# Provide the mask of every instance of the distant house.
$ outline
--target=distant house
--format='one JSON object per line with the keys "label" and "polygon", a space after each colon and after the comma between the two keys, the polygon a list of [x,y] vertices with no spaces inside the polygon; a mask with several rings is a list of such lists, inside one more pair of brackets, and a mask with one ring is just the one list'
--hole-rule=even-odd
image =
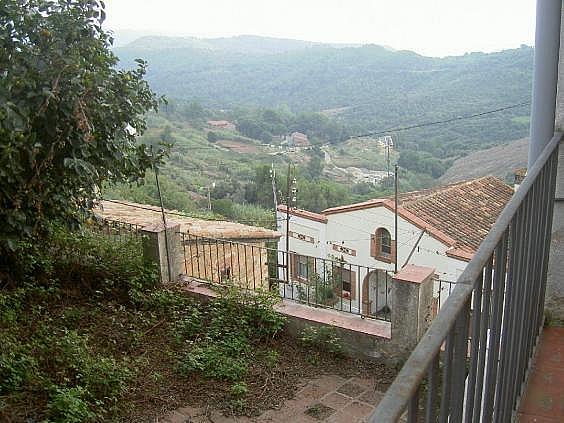
{"label": "distant house", "polygon": [[393,139],[391,136],[382,136],[384,137],[379,137],[377,143],[378,141],[378,146],[383,149],[388,149],[386,148],[392,149],[394,148],[394,144]]}
{"label": "distant house", "polygon": [[290,136],[290,145],[292,145],[296,147],[306,147],[310,145],[309,139],[308,139],[307,135],[299,132],[293,132]]}
{"label": "distant house", "polygon": [[[187,276],[219,283],[228,280],[245,287],[260,288],[268,288],[267,245],[278,240],[282,234],[265,228],[226,221],[211,221],[184,216],[179,212],[172,210],[166,210],[168,223],[180,224],[180,244],[172,249],[184,265],[181,272]],[[123,201],[101,201],[93,212],[100,218],[134,225],[137,229],[163,222],[160,207]]]}
{"label": "distant house", "polygon": [[[393,198],[378,199],[326,209],[321,214],[297,209],[290,209],[289,240],[289,253],[297,257],[289,259],[291,263],[300,263],[301,257],[316,257],[337,259],[353,265],[364,266],[381,270],[355,276],[361,286],[351,286],[352,292],[343,293],[354,302],[352,307],[366,315],[378,313],[373,307],[383,303],[377,297],[387,294],[378,292],[377,283],[380,273],[394,270],[395,264],[400,269],[407,263],[435,268],[437,279],[456,281],[476,251],[498,216],[513,194],[513,189],[502,181],[494,177],[484,177],[437,188],[400,194],[398,201],[398,238],[395,237],[395,205]],[[286,206],[278,206],[279,222],[286,216]],[[296,264],[290,273],[299,280],[300,267]],[[285,250],[285,236],[279,242],[279,250]],[[278,229],[285,235],[285,224]],[[441,299],[441,304],[447,298],[445,294]],[[436,295],[440,284],[435,284]]]}
{"label": "distant house", "polygon": [[209,126],[215,129],[230,130],[236,130],[236,125],[233,123],[229,121],[223,120],[209,120],[207,122]]}

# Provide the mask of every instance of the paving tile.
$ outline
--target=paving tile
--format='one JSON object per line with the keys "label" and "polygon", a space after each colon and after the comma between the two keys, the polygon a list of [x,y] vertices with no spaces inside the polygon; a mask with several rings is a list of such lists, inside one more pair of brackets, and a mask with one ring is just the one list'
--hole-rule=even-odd
{"label": "paving tile", "polygon": [[337,375],[323,375],[310,381],[318,386],[322,386],[326,388],[330,391],[335,390],[342,385],[348,381],[344,378]]}
{"label": "paving tile", "polygon": [[320,421],[324,420],[336,412],[337,411],[333,408],[321,403],[316,403],[309,407],[305,412],[306,415],[315,419],[316,420]]}
{"label": "paving tile", "polygon": [[375,408],[371,406],[358,401],[354,401],[348,405],[341,411],[348,415],[349,415],[351,419],[358,420],[362,419],[369,415]]}
{"label": "paving tile", "polygon": [[528,414],[519,413],[516,422],[519,423],[561,423],[561,420],[556,418],[552,418],[539,416],[527,415]]}
{"label": "paving tile", "polygon": [[337,410],[341,409],[350,403],[353,400],[349,397],[336,392],[331,392],[325,396],[321,399],[321,403],[322,403]]}
{"label": "paving tile", "polygon": [[384,397],[384,393],[377,391],[373,389],[369,389],[369,390],[362,394],[359,398],[360,401],[364,402],[373,406],[377,406],[380,402],[383,397]]}
{"label": "paving tile", "polygon": [[191,419],[188,417],[175,411],[174,410],[161,418],[159,422],[166,423],[191,423]]}
{"label": "paving tile", "polygon": [[359,376],[349,379],[350,382],[364,386],[371,388],[374,388],[376,385],[376,377],[371,376],[363,377],[357,377]]}
{"label": "paving tile", "polygon": [[326,422],[329,423],[358,423],[362,421],[362,419],[356,419],[342,411],[338,411],[327,419]]}
{"label": "paving tile", "polygon": [[361,385],[351,382],[347,382],[347,383],[338,388],[337,391],[338,392],[353,398],[357,397],[369,389],[365,386]]}
{"label": "paving tile", "polygon": [[535,362],[535,367],[551,367],[553,368],[564,369],[564,345],[553,343],[549,341],[545,341],[540,344],[537,354]]}
{"label": "paving tile", "polygon": [[326,386],[321,386],[315,383],[310,382],[296,394],[295,398],[302,402],[305,401],[310,403],[318,400],[322,397],[328,393],[333,390]]}

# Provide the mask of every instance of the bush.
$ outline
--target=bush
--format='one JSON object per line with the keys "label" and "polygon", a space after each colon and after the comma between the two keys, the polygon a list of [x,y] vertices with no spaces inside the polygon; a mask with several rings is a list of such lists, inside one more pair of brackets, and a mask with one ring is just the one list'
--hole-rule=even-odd
{"label": "bush", "polygon": [[0,336],[0,393],[7,393],[17,391],[30,382],[37,372],[37,362],[25,346],[20,344],[15,338],[7,336]]}
{"label": "bush", "polygon": [[132,300],[136,293],[154,287],[159,280],[156,266],[149,265],[143,261],[141,238],[127,234],[121,236],[102,234],[95,225],[91,223],[79,229],[73,230],[61,227],[54,228],[52,234],[41,246],[23,245],[21,251],[28,265],[20,267],[18,276],[21,280],[34,279],[48,285],[59,283],[63,286],[77,288],[91,292],[97,291],[123,299]]}
{"label": "bush", "polygon": [[253,344],[275,337],[283,327],[285,320],[272,306],[279,300],[277,296],[268,292],[247,293],[233,287],[217,299],[187,314],[175,324],[175,333],[178,341],[187,345],[187,349],[179,356],[179,368],[182,373],[199,371],[206,377],[237,382],[244,378],[255,353]]}
{"label": "bush", "polygon": [[309,326],[304,328],[300,335],[299,339],[308,347],[313,348],[319,351],[328,352],[332,354],[339,355],[343,354],[342,340],[338,337],[335,327],[321,326],[317,327]]}
{"label": "bush", "polygon": [[52,396],[48,404],[49,416],[54,421],[63,423],[78,423],[93,419],[96,415],[89,409],[89,405],[83,397],[85,396],[85,390],[81,387],[76,387],[74,388],[55,388],[55,392]]}

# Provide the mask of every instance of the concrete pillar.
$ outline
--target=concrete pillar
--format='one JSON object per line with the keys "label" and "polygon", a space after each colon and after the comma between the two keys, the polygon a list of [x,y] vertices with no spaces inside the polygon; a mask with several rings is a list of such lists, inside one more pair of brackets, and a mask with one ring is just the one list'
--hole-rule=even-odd
{"label": "concrete pillar", "polygon": [[432,317],[433,277],[436,269],[427,267],[408,265],[399,271],[394,277],[392,285],[391,334],[393,343],[397,345],[399,349],[409,352],[414,348],[430,324]]}
{"label": "concrete pillar", "polygon": [[[154,263],[160,268],[161,283],[175,282],[180,274],[182,274],[183,264],[183,255],[181,247],[180,225],[173,222],[167,222],[166,231],[162,221],[157,221],[142,228],[143,240],[143,252],[144,260],[149,263]],[[167,258],[167,239],[168,241],[168,261]]]}
{"label": "concrete pillar", "polygon": [[533,84],[528,165],[530,169],[534,163],[553,136],[555,123],[555,111],[558,76],[561,16],[562,0],[537,0]]}

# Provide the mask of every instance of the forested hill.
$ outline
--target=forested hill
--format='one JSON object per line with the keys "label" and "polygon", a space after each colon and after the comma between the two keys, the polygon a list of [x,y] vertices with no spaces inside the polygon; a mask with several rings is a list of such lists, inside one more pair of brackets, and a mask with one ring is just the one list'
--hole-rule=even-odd
{"label": "forested hill", "polygon": [[[198,101],[208,107],[225,109],[237,106],[289,107],[295,111],[329,111],[354,126],[358,131],[387,128],[475,113],[529,100],[531,87],[533,48],[527,47],[488,54],[474,53],[456,57],[438,58],[425,57],[409,51],[396,51],[376,45],[354,46],[335,46],[248,36],[213,40],[188,38],[145,37],[115,50],[125,66],[129,66],[135,58],[143,58],[149,62],[148,79],[155,90],[172,98]],[[420,148],[438,157],[449,157],[450,144],[467,144],[473,150],[527,136],[529,107],[522,107],[476,120],[460,122],[443,127],[408,132],[400,140],[412,145],[417,142]],[[459,145],[452,151],[459,151],[463,145]]]}

